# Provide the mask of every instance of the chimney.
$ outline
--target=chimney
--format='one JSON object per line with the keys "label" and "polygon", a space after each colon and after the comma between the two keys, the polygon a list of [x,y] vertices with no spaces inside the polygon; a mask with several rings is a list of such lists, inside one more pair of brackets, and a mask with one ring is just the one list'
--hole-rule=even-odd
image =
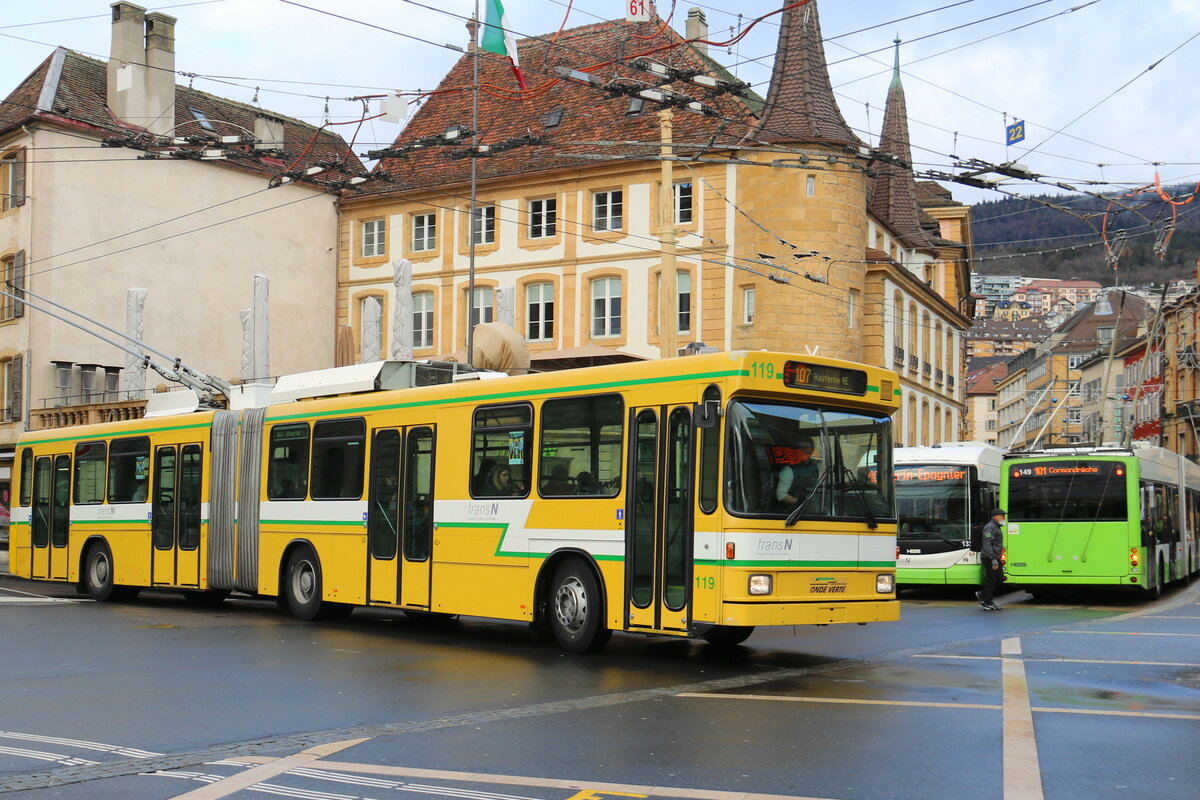
{"label": "chimney", "polygon": [[145,61],[148,66],[145,77],[146,120],[143,124],[150,132],[162,135],[170,133],[175,126],[175,60],[174,33],[176,18],[157,12],[153,12],[145,16]]}
{"label": "chimney", "polygon": [[[697,7],[692,7],[688,12],[685,31],[687,39],[708,39],[708,28],[704,11]],[[694,42],[692,46],[703,54],[707,55],[707,43]]]}
{"label": "chimney", "polygon": [[117,119],[139,125],[144,125],[145,102],[144,97],[145,65],[144,33],[145,19],[145,9],[132,3],[116,2],[111,5],[112,19],[110,56],[107,66],[107,103],[111,112]]}

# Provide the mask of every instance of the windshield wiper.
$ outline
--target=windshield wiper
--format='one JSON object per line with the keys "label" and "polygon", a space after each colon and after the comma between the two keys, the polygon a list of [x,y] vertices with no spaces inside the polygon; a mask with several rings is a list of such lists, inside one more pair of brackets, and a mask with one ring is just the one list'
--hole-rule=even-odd
{"label": "windshield wiper", "polygon": [[873,530],[877,528],[878,524],[874,515],[870,508],[866,495],[854,474],[849,468],[843,466],[843,478],[849,479],[849,484],[858,494],[862,502],[864,514],[868,524],[868,528]]}
{"label": "windshield wiper", "polygon": [[801,516],[811,499],[815,496],[827,477],[834,471],[834,465],[831,463],[826,466],[809,492],[797,505],[795,509],[791,512],[785,520],[785,526],[788,527],[794,526]]}

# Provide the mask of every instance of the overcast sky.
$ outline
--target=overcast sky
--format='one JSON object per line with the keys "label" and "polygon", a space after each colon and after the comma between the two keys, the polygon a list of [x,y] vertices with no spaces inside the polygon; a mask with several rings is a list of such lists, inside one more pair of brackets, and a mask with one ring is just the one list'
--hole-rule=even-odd
{"label": "overcast sky", "polygon": [[[902,38],[901,58],[916,168],[950,170],[953,156],[999,162],[1016,160],[1036,171],[1072,183],[1096,181],[1137,186],[1153,182],[1156,161],[1165,183],[1195,183],[1200,177],[1200,97],[1193,68],[1200,54],[1200,1],[1173,0],[820,0],[819,8],[832,80],[844,115],[860,136],[876,143],[891,71],[893,38]],[[215,0],[147,6],[176,16],[176,69],[195,74],[194,87],[247,103],[257,94],[261,106],[318,124],[328,115],[334,122],[357,118],[360,105],[345,98],[397,89],[433,89],[458,55],[440,43],[466,44],[464,21],[474,7],[474,0],[296,0],[308,9],[280,0]],[[109,3],[102,0],[54,0],[38,3],[4,0],[0,39],[0,90],[6,95],[59,44],[96,57],[107,57],[110,33]],[[571,27],[624,16],[625,0],[576,0],[568,16],[568,0],[504,0],[511,26],[520,35],[552,35],[564,22]],[[710,52],[765,96],[780,16],[764,18],[739,44]],[[708,0],[704,4],[680,2],[670,22],[682,32],[689,7],[705,10],[712,40],[725,41],[757,17],[782,7],[780,0]],[[390,143],[398,127],[370,121],[357,136],[356,152]],[[1005,148],[1005,122],[1025,120],[1025,142]],[[999,195],[956,185],[955,196],[969,203]],[[1043,189],[1013,183],[1012,190],[1033,194]],[[337,130],[349,138],[354,128],[344,125]],[[662,16],[671,12],[669,1],[661,3]]]}

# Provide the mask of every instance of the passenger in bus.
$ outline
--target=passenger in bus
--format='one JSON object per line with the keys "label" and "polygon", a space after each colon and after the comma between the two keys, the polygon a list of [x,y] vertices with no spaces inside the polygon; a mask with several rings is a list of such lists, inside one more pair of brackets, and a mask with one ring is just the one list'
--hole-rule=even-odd
{"label": "passenger in bus", "polygon": [[134,502],[146,502],[147,498],[147,484],[144,480],[135,487],[131,500]]}
{"label": "passenger in bus", "polygon": [[471,492],[473,496],[490,496],[489,483],[492,477],[492,474],[496,467],[496,460],[490,457],[487,457],[482,460],[478,469],[472,481]]}
{"label": "passenger in bus", "polygon": [[553,467],[550,477],[547,478],[542,488],[542,493],[548,496],[562,496],[572,494],[573,488],[567,465],[560,463]]}
{"label": "passenger in bus", "polygon": [[510,468],[506,465],[498,465],[492,471],[492,475],[489,483],[487,495],[500,497],[520,495],[524,493],[522,488],[512,481]]}
{"label": "passenger in bus", "polygon": [[819,478],[819,469],[813,457],[815,447],[811,437],[801,436],[795,440],[794,449],[796,456],[796,463],[782,467],[779,471],[776,487],[776,501],[784,508],[789,509],[793,508],[807,497],[815,487]]}
{"label": "passenger in bus", "polygon": [[576,494],[581,495],[599,495],[603,493],[603,488],[590,472],[586,471],[582,471],[576,477]]}

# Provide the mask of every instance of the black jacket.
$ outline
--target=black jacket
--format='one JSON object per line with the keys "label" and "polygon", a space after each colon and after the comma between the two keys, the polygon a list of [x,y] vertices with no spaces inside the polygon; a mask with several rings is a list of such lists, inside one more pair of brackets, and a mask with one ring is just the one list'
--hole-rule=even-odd
{"label": "black jacket", "polygon": [[983,559],[999,559],[1003,545],[1003,527],[993,517],[985,525],[982,532],[982,544],[980,552]]}

